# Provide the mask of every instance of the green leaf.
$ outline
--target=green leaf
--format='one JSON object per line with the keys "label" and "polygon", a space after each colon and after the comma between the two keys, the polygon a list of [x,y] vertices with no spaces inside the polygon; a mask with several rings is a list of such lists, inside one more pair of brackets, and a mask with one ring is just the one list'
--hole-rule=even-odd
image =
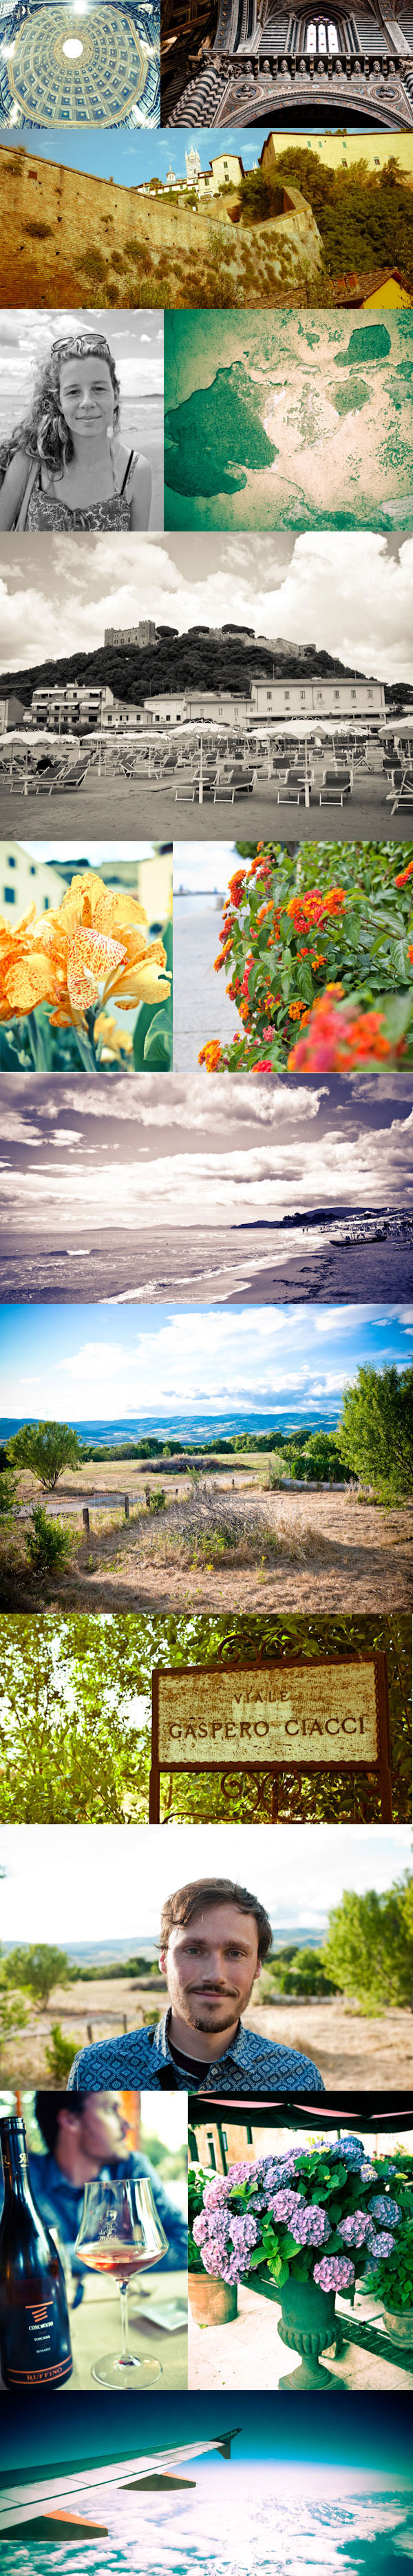
{"label": "green leaf", "polygon": [[152,1070],[169,1069],[172,1063],[172,1023],[166,1012],[157,1009],[145,1037],[143,1053],[143,1060],[145,1064],[149,1064]]}
{"label": "green leaf", "polygon": [[391,963],[399,982],[406,984],[411,983],[411,977],[408,945],[407,938],[397,940],[392,942],[390,952]]}

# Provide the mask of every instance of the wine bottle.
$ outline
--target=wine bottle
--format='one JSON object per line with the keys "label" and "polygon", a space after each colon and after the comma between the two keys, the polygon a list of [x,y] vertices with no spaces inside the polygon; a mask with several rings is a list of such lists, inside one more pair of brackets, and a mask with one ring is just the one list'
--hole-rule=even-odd
{"label": "wine bottle", "polygon": [[4,2178],[4,2206],[0,2226],[0,2370],[5,2389],[59,2387],[69,2379],[73,2367],[64,2274],[57,2247],[36,2206],[30,2183],[24,2123],[19,2116],[0,2118],[0,2140]]}

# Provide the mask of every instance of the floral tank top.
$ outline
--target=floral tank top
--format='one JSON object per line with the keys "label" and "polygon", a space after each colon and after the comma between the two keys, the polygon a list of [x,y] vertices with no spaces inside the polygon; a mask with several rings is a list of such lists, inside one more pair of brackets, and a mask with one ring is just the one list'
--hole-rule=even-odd
{"label": "floral tank top", "polygon": [[42,490],[40,478],[35,483],[30,497],[27,514],[26,527],[28,531],[48,530],[87,531],[94,528],[127,530],[130,524],[131,482],[134,470],[139,460],[136,452],[131,450],[121,488],[103,501],[97,502],[84,509],[72,509],[62,500]]}

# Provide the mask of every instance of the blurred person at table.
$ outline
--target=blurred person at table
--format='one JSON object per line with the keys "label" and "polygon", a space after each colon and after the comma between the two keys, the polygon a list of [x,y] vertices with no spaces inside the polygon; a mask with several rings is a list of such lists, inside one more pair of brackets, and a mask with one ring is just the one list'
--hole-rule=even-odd
{"label": "blurred person at table", "polygon": [[167,1898],[162,1908],[160,1964],[167,1977],[169,2008],[159,2023],[86,2047],[75,2058],[68,2079],[68,2090],[84,2089],[111,2080],[152,2089],[202,2090],[220,2099],[273,2093],[279,2086],[283,2091],[324,2091],[323,2079],[311,2059],[248,2028],[240,2017],[247,2008],[262,1966],[272,1949],[272,1926],[261,1900],[241,1885],[226,1878],[207,1878],[186,1884]]}
{"label": "blurred person at table", "polygon": [[168,2239],[168,2251],[157,2266],[159,2270],[187,2269],[187,2229],[184,2217],[172,2201],[162,2183],[158,2172],[143,2152],[127,2147],[128,2122],[120,2093],[115,2091],[79,2093],[69,2098],[67,2093],[37,2090],[35,2097],[35,2116],[47,2152],[29,2150],[30,2177],[36,2201],[46,2222],[58,2229],[59,2239],[69,2248],[73,2269],[80,2273],[86,2269],[73,2251],[80,2223],[86,2183],[99,2176],[116,2180],[139,2179],[145,2175],[151,2182],[156,2208]]}
{"label": "blurred person at table", "polygon": [[0,530],[54,531],[147,529],[149,522],[153,478],[147,457],[124,445],[119,437],[120,387],[113,355],[104,333],[81,330],[57,337],[43,360],[27,413],[0,448],[0,472],[4,473],[0,491]]}

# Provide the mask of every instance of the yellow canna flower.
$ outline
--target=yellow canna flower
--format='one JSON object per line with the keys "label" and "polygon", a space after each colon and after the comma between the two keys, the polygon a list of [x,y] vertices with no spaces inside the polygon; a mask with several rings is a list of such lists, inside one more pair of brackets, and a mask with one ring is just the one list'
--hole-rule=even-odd
{"label": "yellow canna flower", "polygon": [[102,1011],[95,1017],[94,1034],[95,1041],[102,1042],[102,1056],[119,1058],[123,1055],[131,1055],[133,1051],[133,1036],[129,1030],[122,1031],[118,1026],[114,1018]]}
{"label": "yellow canna flower", "polygon": [[57,911],[34,920],[34,906],[16,931],[0,920],[0,1021],[31,1012],[42,1000],[52,1005],[51,1024],[60,1027],[85,1025],[85,1013],[115,996],[123,1010],[133,1009],[142,1000],[158,1005],[170,995],[170,981],[165,976],[166,953],[161,938],[149,944],[145,934],[148,926],[145,910],[127,890],[111,891],[97,874],[75,875]]}

